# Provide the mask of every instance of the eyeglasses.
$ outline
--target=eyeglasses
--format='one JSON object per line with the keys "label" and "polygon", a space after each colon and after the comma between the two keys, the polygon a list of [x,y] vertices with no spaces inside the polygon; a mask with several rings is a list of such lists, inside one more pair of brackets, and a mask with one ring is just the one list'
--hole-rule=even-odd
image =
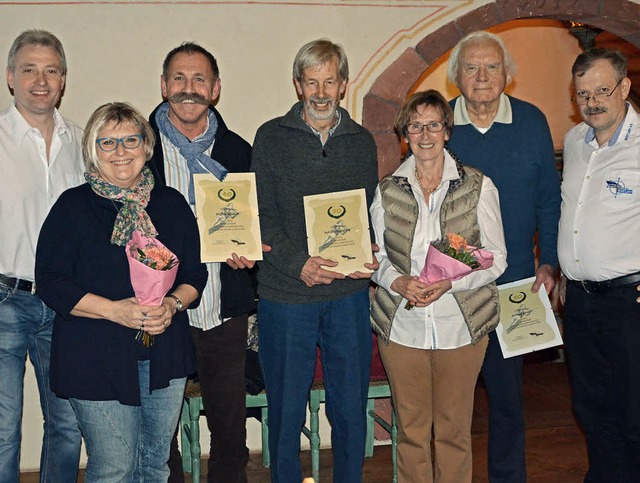
{"label": "eyeglasses", "polygon": [[583,91],[575,91],[571,99],[578,105],[584,105],[588,104],[589,100],[593,98],[596,102],[601,102],[610,97],[621,83],[623,79],[621,79],[612,90],[607,87],[601,87],[596,90],[595,94],[591,95],[589,92]]}
{"label": "eyeglasses", "polygon": [[444,123],[440,121],[433,121],[428,123],[424,124],[416,122],[411,123],[406,126],[406,130],[408,134],[421,134],[425,127],[428,132],[435,133],[441,132],[444,127]]}
{"label": "eyeglasses", "polygon": [[135,149],[140,145],[144,138],[141,134],[133,134],[120,138],[113,138],[109,137],[105,138],[100,138],[96,139],[96,143],[102,151],[107,152],[116,151],[118,144],[122,144],[125,149]]}

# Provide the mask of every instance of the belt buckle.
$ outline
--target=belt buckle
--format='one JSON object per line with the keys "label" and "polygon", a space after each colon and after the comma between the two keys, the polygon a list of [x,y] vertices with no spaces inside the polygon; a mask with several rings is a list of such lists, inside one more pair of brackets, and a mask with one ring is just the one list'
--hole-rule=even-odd
{"label": "belt buckle", "polygon": [[593,292],[590,292],[584,280],[581,280],[580,283],[583,289],[586,293],[590,294]]}
{"label": "belt buckle", "polygon": [[34,281],[32,282],[31,291],[31,295],[35,295],[36,293],[36,282]]}

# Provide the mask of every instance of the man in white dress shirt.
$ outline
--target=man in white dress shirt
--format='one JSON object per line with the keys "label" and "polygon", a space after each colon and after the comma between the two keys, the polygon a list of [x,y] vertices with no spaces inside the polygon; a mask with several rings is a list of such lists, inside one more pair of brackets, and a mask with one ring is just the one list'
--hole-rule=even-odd
{"label": "man in white dress shirt", "polygon": [[34,366],[44,419],[44,433],[40,465],[40,481],[56,483],[76,481],[81,439],[75,416],[68,400],[58,399],[49,387],[49,363],[54,312],[40,300],[34,281],[35,249],[41,226],[50,208],[64,190],[82,183],[84,170],[80,146],[82,131],[74,124],[62,118],[56,108],[65,85],[67,65],[63,47],[53,34],[41,30],[28,30],[17,37],[9,52],[6,72],[8,85],[15,97],[12,105],[0,113],[0,229],[2,244],[0,255],[0,380],[2,384],[0,397],[0,482],[18,483],[25,362],[27,353]]}
{"label": "man in white dress shirt", "polygon": [[640,270],[640,116],[626,100],[632,84],[627,76],[627,61],[620,52],[595,47],[579,55],[572,68],[576,103],[584,122],[570,130],[565,137],[561,216],[559,230],[558,254],[567,289],[560,294],[565,303],[564,332],[573,393],[573,409],[584,432],[588,448],[589,468],[584,482],[640,482],[640,370],[640,306],[636,301]]}

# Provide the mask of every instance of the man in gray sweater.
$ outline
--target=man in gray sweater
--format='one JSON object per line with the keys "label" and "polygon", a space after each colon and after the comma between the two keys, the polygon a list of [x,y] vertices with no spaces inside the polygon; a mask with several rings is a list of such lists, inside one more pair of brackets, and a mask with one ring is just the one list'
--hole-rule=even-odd
{"label": "man in gray sweater", "polygon": [[[337,262],[308,253],[303,201],[303,196],[364,188],[370,205],[377,182],[377,151],[372,134],[351,119],[347,111],[337,106],[348,82],[348,62],[342,47],[327,40],[315,40],[303,46],[295,58],[293,69],[294,83],[301,100],[285,115],[265,123],[257,132],[252,155],[252,170],[256,172],[263,242],[273,247],[261,263],[258,278],[259,286],[260,356],[269,404],[269,448],[271,456],[271,479],[273,483],[288,483],[302,480],[299,459],[300,431],[306,417],[306,404],[314,372],[317,345],[321,351],[326,392],[326,413],[332,424],[332,442],[334,457],[334,482],[361,483],[366,431],[366,408],[371,357],[371,332],[369,324],[369,273],[357,271],[346,276],[331,269]],[[362,268],[377,269],[375,260]]]}

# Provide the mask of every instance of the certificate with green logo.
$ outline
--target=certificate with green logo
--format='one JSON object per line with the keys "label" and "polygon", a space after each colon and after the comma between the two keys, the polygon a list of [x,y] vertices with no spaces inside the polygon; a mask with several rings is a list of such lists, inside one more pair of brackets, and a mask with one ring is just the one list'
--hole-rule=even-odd
{"label": "certificate with green logo", "polygon": [[255,173],[229,173],[221,182],[213,174],[194,174],[194,185],[196,200],[196,214],[200,235],[202,262],[224,262],[235,253],[250,260],[262,260],[261,240]]}
{"label": "certificate with green logo", "polygon": [[318,256],[338,262],[338,266],[325,268],[346,275],[358,271],[368,273],[373,272],[364,267],[364,263],[372,263],[371,243],[366,198],[366,193],[364,189],[358,189],[310,196],[304,196],[304,206],[309,256]]}
{"label": "certificate with green logo", "polygon": [[499,286],[500,321],[496,331],[504,358],[516,356],[560,345],[563,343],[555,317],[547,294],[543,285],[537,293],[530,291],[536,277],[532,277]]}

